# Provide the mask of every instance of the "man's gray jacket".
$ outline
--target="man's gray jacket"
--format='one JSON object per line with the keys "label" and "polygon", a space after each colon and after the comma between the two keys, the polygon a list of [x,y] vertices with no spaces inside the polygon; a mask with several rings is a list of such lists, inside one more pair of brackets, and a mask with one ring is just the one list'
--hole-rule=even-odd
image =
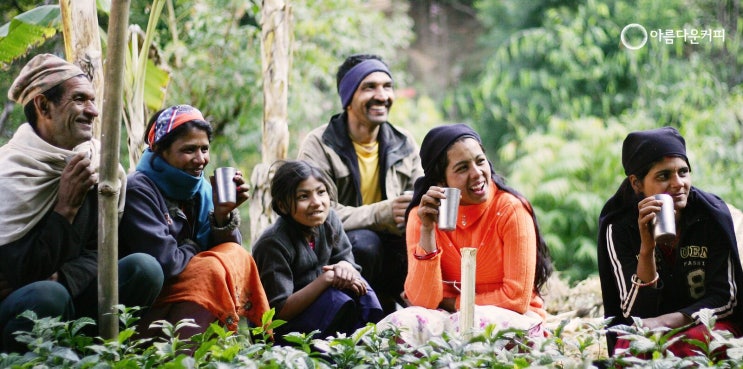
{"label": "man's gray jacket", "polygon": [[388,122],[381,125],[378,133],[379,149],[380,183],[383,200],[374,204],[363,205],[360,190],[360,178],[357,158],[352,142],[348,133],[346,112],[332,116],[330,122],[311,131],[304,140],[299,150],[298,159],[311,161],[326,172],[336,185],[338,192],[338,202],[335,207],[346,231],[357,229],[369,229],[377,231],[384,231],[394,234],[402,234],[395,224],[392,209],[392,200],[407,190],[412,190],[415,180],[423,174],[417,147],[414,140],[409,133],[394,127]]}

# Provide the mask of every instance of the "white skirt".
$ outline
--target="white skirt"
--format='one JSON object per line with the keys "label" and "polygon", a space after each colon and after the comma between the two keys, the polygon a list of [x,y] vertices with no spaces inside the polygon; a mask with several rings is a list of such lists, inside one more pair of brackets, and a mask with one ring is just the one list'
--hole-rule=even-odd
{"label": "white skirt", "polygon": [[[445,332],[452,334],[459,335],[460,328],[459,323],[461,312],[452,313],[442,310],[435,310],[414,306],[399,310],[389,315],[376,324],[378,331],[393,327],[399,328],[401,332],[401,339],[412,346],[416,347],[426,343],[432,338],[441,336]],[[531,311],[521,314],[514,311],[491,305],[481,306],[476,305],[474,311],[473,335],[481,332],[489,325],[494,325],[496,330],[511,329],[525,330],[528,337],[544,337],[543,321],[539,315]]]}

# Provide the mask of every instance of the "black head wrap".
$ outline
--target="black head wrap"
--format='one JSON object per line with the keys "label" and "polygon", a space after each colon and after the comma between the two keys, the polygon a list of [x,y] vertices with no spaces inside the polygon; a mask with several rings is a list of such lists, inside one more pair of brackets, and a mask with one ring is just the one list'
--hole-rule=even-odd
{"label": "black head wrap", "polygon": [[427,133],[421,145],[420,154],[421,161],[424,166],[424,173],[429,174],[435,164],[443,153],[444,156],[449,147],[456,141],[465,136],[475,139],[478,143],[482,142],[480,137],[473,129],[466,125],[460,123],[458,124],[444,125],[433,128]]}
{"label": "black head wrap", "polygon": [[[431,185],[441,185],[441,178],[431,178],[435,165],[439,162],[442,155],[446,155],[449,148],[456,141],[464,137],[469,137],[474,139],[481,144],[480,136],[471,128],[465,124],[458,124],[444,125],[433,128],[426,134],[420,148],[420,156],[424,171],[424,175],[416,180],[414,187],[414,193],[413,198],[406,212],[406,219],[411,209],[419,204],[423,195]],[[493,169],[491,164],[491,173]]]}
{"label": "black head wrap", "polygon": [[599,220],[600,232],[614,216],[625,211],[638,212],[637,203],[641,200],[641,196],[635,193],[629,180],[629,175],[639,175],[643,169],[665,157],[682,157],[690,167],[686,153],[685,140],[675,128],[666,126],[662,128],[632,132],[628,134],[623,143],[622,154],[622,163],[626,177],[620,185],[617,191],[606,203],[602,209]]}
{"label": "black head wrap", "polygon": [[686,154],[685,140],[674,127],[664,127],[663,128],[633,132],[628,135],[623,142],[622,155],[622,163],[626,175],[636,174],[648,165],[668,156],[681,157],[689,164]]}

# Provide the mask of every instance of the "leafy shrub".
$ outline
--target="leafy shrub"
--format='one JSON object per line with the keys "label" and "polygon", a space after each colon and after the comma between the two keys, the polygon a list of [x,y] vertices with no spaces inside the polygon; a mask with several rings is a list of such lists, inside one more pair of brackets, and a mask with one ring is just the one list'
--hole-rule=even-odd
{"label": "leafy shrub", "polygon": [[[596,356],[590,348],[602,344],[608,320],[599,320],[583,324],[578,331],[569,333],[565,328],[571,322],[566,320],[553,329],[549,338],[527,339],[525,332],[511,329],[497,330],[492,326],[468,339],[451,335],[436,338],[417,348],[401,342],[399,330],[389,329],[378,331],[376,325],[370,324],[349,336],[342,335],[320,339],[311,334],[290,334],[283,338],[292,345],[280,346],[272,343],[270,331],[284,322],[272,320],[274,311],[265,313],[262,327],[247,328],[242,325],[236,334],[213,323],[206,332],[186,341],[179,339],[178,330],[193,323],[187,319],[174,325],[163,321],[155,323],[163,332],[163,339],[136,339],[134,328],[133,309],[120,308],[120,318],[123,328],[118,337],[110,340],[86,337],[80,330],[94,322],[86,318],[64,323],[57,318],[38,318],[29,311],[24,316],[37,322],[31,332],[19,332],[17,337],[31,349],[26,355],[0,353],[0,367],[5,368],[246,368],[402,368],[585,368],[622,366],[629,367],[679,368],[705,367],[740,368],[743,357],[743,342],[720,332],[713,332],[714,340],[708,345],[697,343],[700,350],[696,357],[676,358],[666,350],[672,333],[622,326],[610,328],[625,334],[631,340],[633,353],[648,352],[649,360],[628,356],[609,358]],[[717,358],[710,353],[720,347],[728,347],[728,359]],[[704,322],[712,327],[713,319]]]}

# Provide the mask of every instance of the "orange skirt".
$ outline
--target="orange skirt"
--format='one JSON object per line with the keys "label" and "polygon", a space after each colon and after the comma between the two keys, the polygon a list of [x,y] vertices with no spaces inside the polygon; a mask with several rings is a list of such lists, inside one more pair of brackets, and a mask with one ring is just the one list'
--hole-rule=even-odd
{"label": "orange skirt", "polygon": [[194,256],[180,274],[166,282],[155,304],[160,305],[181,302],[193,302],[208,310],[230,329],[236,332],[240,316],[244,317],[257,326],[261,326],[262,315],[269,310],[269,306],[254,259],[240,244],[230,242],[221,244]]}

